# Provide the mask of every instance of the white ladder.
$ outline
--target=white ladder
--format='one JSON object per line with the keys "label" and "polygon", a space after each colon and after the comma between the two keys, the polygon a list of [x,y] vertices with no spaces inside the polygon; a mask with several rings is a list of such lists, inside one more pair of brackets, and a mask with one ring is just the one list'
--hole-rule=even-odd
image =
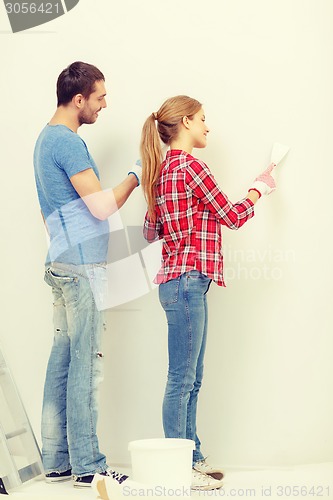
{"label": "white ladder", "polygon": [[9,490],[18,487],[23,483],[43,473],[43,469],[40,451],[24,407],[10,371],[0,348],[0,494],[7,494]]}

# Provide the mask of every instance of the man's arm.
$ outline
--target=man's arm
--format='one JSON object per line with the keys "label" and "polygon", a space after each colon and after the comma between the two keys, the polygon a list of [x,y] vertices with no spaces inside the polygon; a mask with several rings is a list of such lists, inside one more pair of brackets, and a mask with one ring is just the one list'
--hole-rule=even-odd
{"label": "man's arm", "polygon": [[71,176],[70,180],[73,186],[86,205],[93,216],[101,220],[105,220],[120,208],[121,208],[138,184],[137,177],[133,174],[129,174],[122,183],[121,183],[113,189],[103,191],[99,180],[93,170],[90,168]]}
{"label": "man's arm", "polygon": [[48,234],[49,236],[49,231],[44,215],[41,209],[41,214],[43,221],[45,227]]}

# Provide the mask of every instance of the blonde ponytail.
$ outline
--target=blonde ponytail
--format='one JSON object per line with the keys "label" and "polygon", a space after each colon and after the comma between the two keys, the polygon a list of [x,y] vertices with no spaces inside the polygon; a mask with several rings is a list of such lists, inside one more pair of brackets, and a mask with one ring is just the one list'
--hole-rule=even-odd
{"label": "blonde ponytail", "polygon": [[143,125],[140,149],[143,172],[142,170],[142,186],[148,206],[148,212],[151,219],[155,222],[156,215],[155,211],[156,193],[156,184],[159,177],[161,163],[162,161],[162,151],[159,134],[156,128],[155,119],[153,115],[150,115]]}

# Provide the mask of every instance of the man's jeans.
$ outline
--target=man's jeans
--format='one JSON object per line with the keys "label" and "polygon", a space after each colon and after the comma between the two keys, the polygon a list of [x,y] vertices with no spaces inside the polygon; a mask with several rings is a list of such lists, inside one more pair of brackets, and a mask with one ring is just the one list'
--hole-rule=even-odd
{"label": "man's jeans", "polygon": [[53,262],[46,270],[44,279],[52,288],[54,303],[54,341],[48,364],[44,392],[42,423],[43,462],[45,473],[66,471],[71,468],[74,475],[82,476],[105,471],[107,468],[105,456],[100,453],[96,431],[98,410],[97,405],[98,385],[102,378],[103,364],[101,349],[101,336],[103,329],[103,312],[97,310],[92,288],[100,286],[100,278],[105,270],[105,266],[95,264],[78,266]]}
{"label": "man's jeans", "polygon": [[168,377],[163,404],[163,421],[165,436],[169,438],[187,438],[195,441],[196,448],[193,454],[193,463],[204,458],[200,449],[201,444],[197,435],[196,420],[198,395],[203,376],[203,364],[207,334],[207,303],[206,294],[210,286],[211,280],[196,270],[192,270],[159,286],[159,296],[161,304],[166,313],[168,325],[168,339],[169,361]]}

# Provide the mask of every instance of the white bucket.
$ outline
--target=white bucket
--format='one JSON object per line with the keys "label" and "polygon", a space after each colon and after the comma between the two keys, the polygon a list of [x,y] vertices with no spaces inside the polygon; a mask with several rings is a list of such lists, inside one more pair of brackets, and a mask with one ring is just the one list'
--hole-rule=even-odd
{"label": "white bucket", "polygon": [[194,440],[173,438],[164,438],[160,439],[148,439],[129,442],[128,448],[131,452],[132,470],[132,476],[134,481],[144,484],[165,487],[177,487],[190,488],[192,477],[192,460],[195,444]]}

